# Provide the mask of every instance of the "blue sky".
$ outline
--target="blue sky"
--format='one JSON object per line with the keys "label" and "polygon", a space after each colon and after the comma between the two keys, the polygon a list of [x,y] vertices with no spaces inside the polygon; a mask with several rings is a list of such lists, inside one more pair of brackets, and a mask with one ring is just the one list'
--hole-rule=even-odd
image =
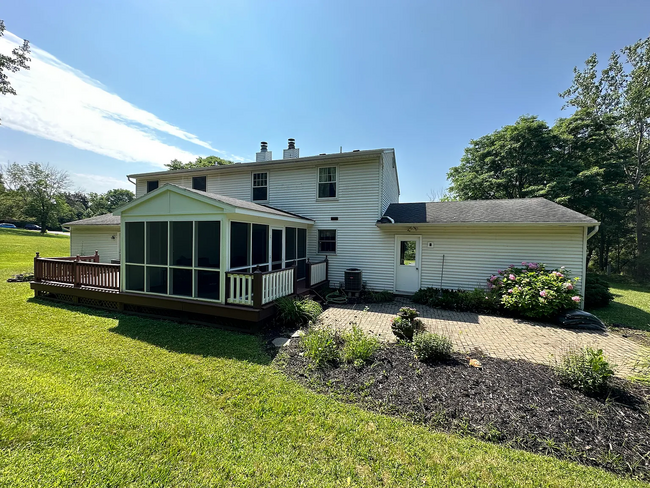
{"label": "blue sky", "polygon": [[154,171],[169,159],[211,154],[251,162],[263,139],[278,158],[289,137],[295,138],[303,156],[357,149],[396,148],[403,202],[427,200],[429,192],[445,188],[447,168],[457,165],[469,141],[515,121],[521,114],[535,114],[550,122],[567,115],[557,94],[571,84],[573,68],[595,51],[603,61],[611,52],[650,34],[650,3],[646,1],[448,1],[232,1],[49,1],[4,1],[0,13],[8,31],[0,46],[3,53],[17,37],[29,39],[35,49],[31,71],[10,76],[19,95],[0,97],[0,162],[47,162],[70,172],[74,188],[100,192],[119,186],[130,188],[125,174]]}

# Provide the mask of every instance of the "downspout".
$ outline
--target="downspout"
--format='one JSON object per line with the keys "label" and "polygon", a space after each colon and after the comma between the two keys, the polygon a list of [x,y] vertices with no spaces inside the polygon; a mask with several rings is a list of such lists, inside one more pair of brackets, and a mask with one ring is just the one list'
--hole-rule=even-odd
{"label": "downspout", "polygon": [[[583,263],[584,269],[583,280],[584,278],[582,292],[584,297],[586,290],[586,282],[587,266],[586,257],[587,245],[587,241],[597,233],[600,225],[595,225],[589,233],[588,227],[585,227],[584,234],[585,237],[583,247]],[[584,298],[580,303],[580,309],[584,311]]]}
{"label": "downspout", "polygon": [[591,237],[597,233],[599,229],[599,225],[596,225],[592,231],[590,232],[588,232],[586,240],[588,241]]}
{"label": "downspout", "polygon": [[129,176],[127,176],[127,179],[131,184],[136,185],[136,182],[131,180],[131,177]]}

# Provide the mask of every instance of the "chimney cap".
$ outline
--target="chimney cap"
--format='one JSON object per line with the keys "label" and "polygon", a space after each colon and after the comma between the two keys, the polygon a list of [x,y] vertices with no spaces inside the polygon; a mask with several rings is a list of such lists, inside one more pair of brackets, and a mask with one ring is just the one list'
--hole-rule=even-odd
{"label": "chimney cap", "polygon": [[295,149],[295,139],[293,138],[289,138],[288,141],[288,149]]}
{"label": "chimney cap", "polygon": [[268,147],[268,143],[264,141],[262,141],[261,144],[261,151],[263,152],[267,151]]}

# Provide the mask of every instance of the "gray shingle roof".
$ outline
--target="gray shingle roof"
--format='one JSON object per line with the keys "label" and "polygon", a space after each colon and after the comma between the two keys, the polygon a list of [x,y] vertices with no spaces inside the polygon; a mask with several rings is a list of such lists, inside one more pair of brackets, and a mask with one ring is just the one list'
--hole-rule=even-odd
{"label": "gray shingle roof", "polygon": [[[179,188],[183,190],[192,192],[202,196],[210,198],[216,201],[222,202],[235,207],[286,217],[298,218],[310,222],[313,220],[288,212],[279,210],[268,206],[207,192],[187,188],[172,184],[166,184],[154,191],[158,191],[166,186],[171,186]],[[107,214],[99,216],[63,224],[64,226],[87,225],[120,225],[121,218],[112,214]]]}
{"label": "gray shingle roof", "polygon": [[102,215],[85,219],[75,221],[63,224],[64,226],[85,225],[108,225],[119,226],[121,220],[119,216],[115,216],[111,213]]}
{"label": "gray shingle roof", "polygon": [[395,223],[429,224],[476,223],[566,223],[594,225],[599,224],[596,220],[558,204],[542,198],[529,198],[523,199],[438,202],[404,203],[390,204],[383,217],[391,217]]}
{"label": "gray shingle roof", "polygon": [[207,192],[184,187],[167,183],[160,188],[163,188],[168,185],[183,189],[195,193],[199,195],[206,196],[217,201],[219,201],[235,207],[267,213],[287,217],[299,218],[307,221],[311,221],[313,220],[288,212],[279,210],[272,207],[251,202],[234,198]]}

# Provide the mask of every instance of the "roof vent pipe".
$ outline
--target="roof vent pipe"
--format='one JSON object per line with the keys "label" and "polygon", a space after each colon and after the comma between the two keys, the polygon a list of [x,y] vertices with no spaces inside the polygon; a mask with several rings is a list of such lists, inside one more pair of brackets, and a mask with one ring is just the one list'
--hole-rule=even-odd
{"label": "roof vent pipe", "polygon": [[295,139],[289,137],[288,142],[288,148],[283,151],[283,159],[290,159],[299,158],[299,149],[295,147]]}
{"label": "roof vent pipe", "polygon": [[268,150],[268,146],[267,142],[263,141],[261,143],[261,147],[260,151],[256,154],[256,162],[260,162],[271,161],[272,159],[272,152]]}

